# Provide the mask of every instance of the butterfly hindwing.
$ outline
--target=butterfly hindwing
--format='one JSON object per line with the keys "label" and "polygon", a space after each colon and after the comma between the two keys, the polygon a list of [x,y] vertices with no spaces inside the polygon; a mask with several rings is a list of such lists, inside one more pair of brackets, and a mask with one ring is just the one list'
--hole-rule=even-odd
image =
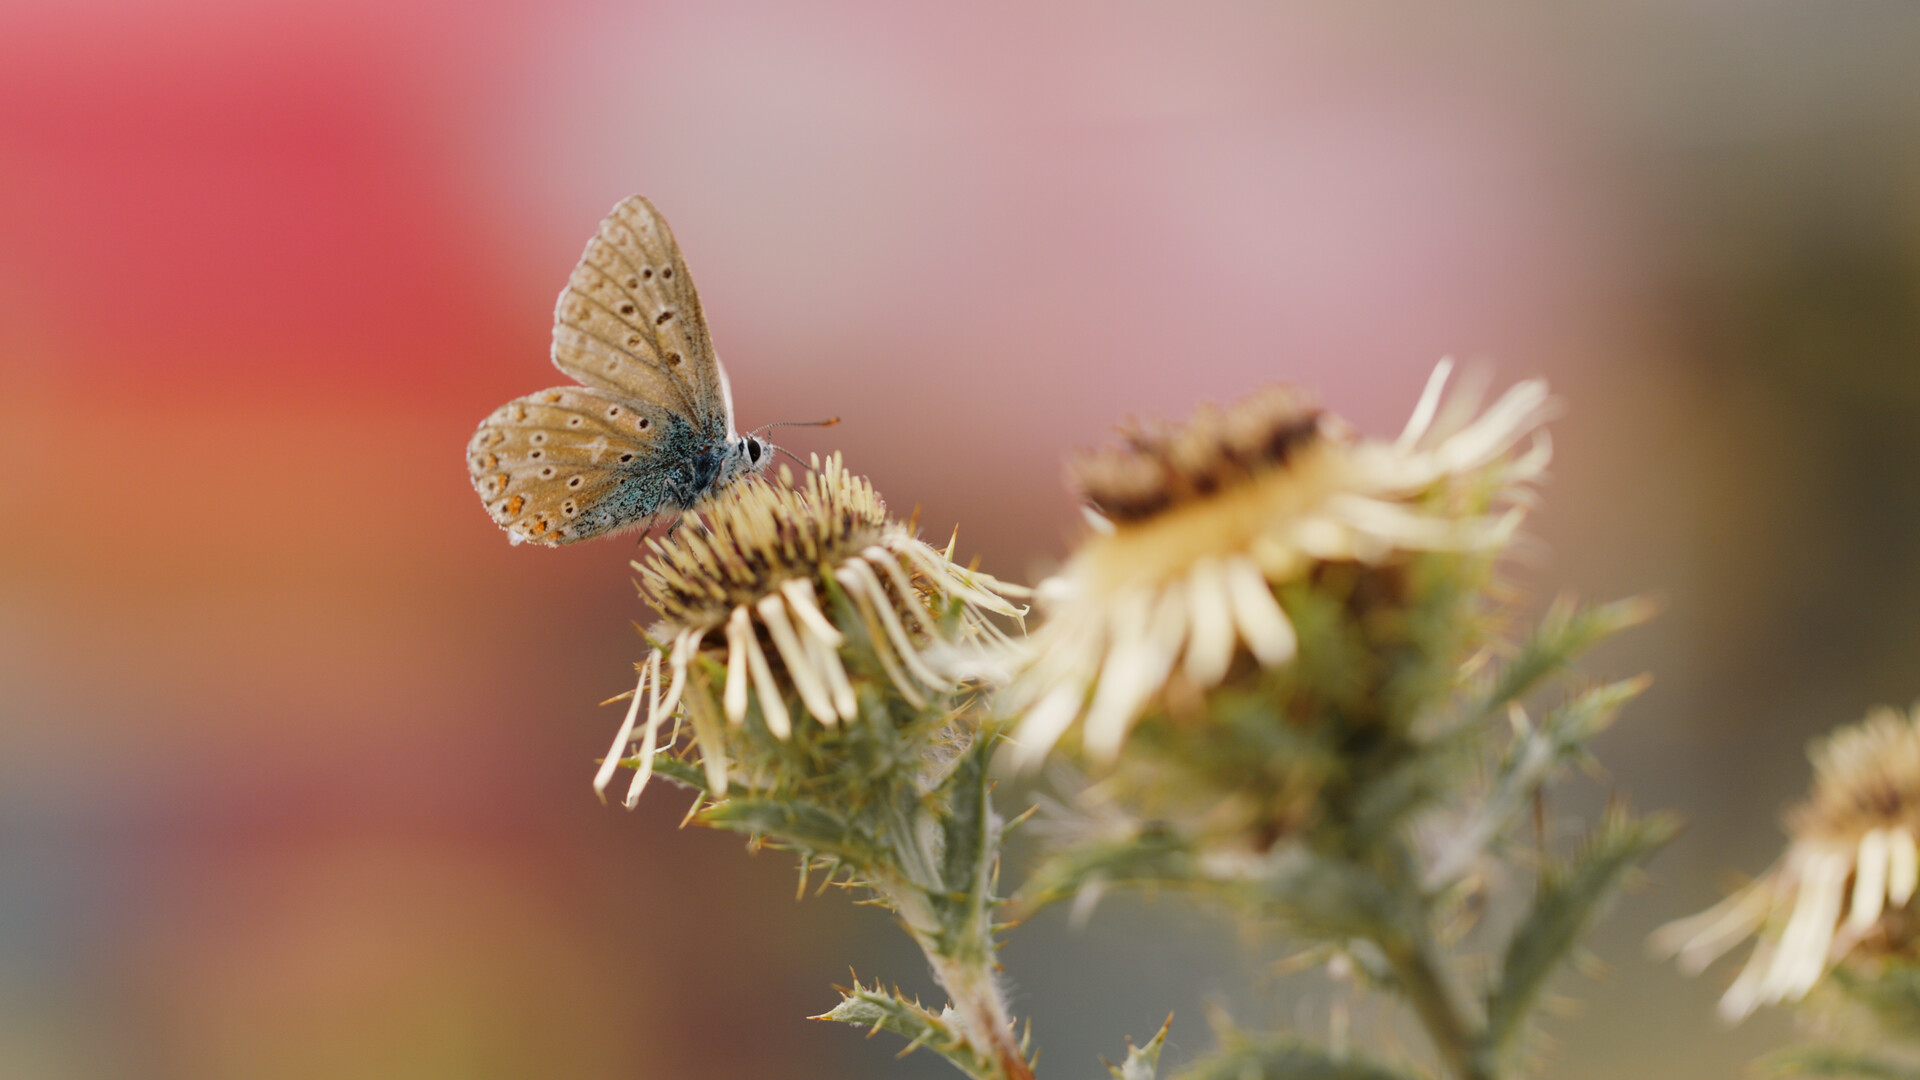
{"label": "butterfly hindwing", "polygon": [[687,435],[686,425],[660,404],[626,399],[591,387],[569,386],[545,390],[507,403],[480,424],[468,447],[471,480],[495,521],[519,540],[551,546],[578,541],[646,523],[666,509],[667,474],[660,464],[662,444]]}

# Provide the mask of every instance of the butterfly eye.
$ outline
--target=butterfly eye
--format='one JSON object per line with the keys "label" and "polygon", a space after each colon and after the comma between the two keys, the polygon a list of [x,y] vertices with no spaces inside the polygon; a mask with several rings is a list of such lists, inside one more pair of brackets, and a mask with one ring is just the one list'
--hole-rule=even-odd
{"label": "butterfly eye", "polygon": [[757,464],[762,456],[762,447],[757,439],[749,439],[747,450],[750,462]]}

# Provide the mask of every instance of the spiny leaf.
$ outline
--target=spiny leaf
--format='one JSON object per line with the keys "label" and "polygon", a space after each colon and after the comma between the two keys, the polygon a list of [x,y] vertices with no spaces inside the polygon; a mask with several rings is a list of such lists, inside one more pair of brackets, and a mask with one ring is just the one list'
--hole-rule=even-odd
{"label": "spiny leaf", "polygon": [[840,817],[808,804],[783,800],[735,797],[702,810],[697,817],[701,824],[759,836],[774,844],[821,856],[828,856],[856,867],[872,866],[884,855],[871,838]]}
{"label": "spiny leaf", "polygon": [[1763,1058],[1756,1064],[1759,1075],[1767,1077],[1844,1077],[1868,1080],[1920,1080],[1920,1068],[1837,1048],[1810,1046],[1778,1051]]}
{"label": "spiny leaf", "polygon": [[999,1076],[995,1063],[972,1047],[945,1011],[937,1014],[912,1001],[882,990],[877,982],[869,989],[856,981],[853,988],[842,990],[842,1001],[828,1012],[809,1019],[836,1021],[869,1028],[869,1033],[886,1030],[905,1037],[909,1042],[901,1057],[923,1046],[947,1059],[964,1073],[979,1080],[991,1080]]}
{"label": "spiny leaf", "polygon": [[1534,795],[1562,764],[1584,753],[1586,742],[1603,730],[1626,702],[1645,690],[1649,680],[1643,676],[1595,686],[1548,713],[1539,725],[1520,734],[1509,748],[1488,792],[1458,829],[1454,830],[1425,875],[1424,888],[1435,893],[1450,886],[1531,807]]}
{"label": "spiny leaf", "polygon": [[1525,695],[1541,681],[1565,666],[1574,656],[1609,635],[1651,619],[1657,607],[1648,597],[1634,597],[1595,607],[1578,608],[1568,601],[1555,602],[1534,633],[1504,666],[1475,710],[1478,717],[1490,716]]}
{"label": "spiny leaf", "polygon": [[1911,1042],[1920,1040],[1920,965],[1900,956],[1893,956],[1875,964],[1848,964],[1837,967],[1830,974],[1829,979],[1843,994],[1869,1009],[1887,1034]]}
{"label": "spiny leaf", "polygon": [[1128,1054],[1126,1059],[1119,1067],[1103,1060],[1114,1080],[1155,1080],[1159,1058],[1173,1019],[1171,1013],[1153,1038],[1144,1046],[1137,1047],[1128,1038]]}
{"label": "spiny leaf", "polygon": [[1577,944],[1620,879],[1635,863],[1671,839],[1678,830],[1678,820],[1667,814],[1633,818],[1622,812],[1610,811],[1580,852],[1564,865],[1546,870],[1533,905],[1517,927],[1507,948],[1500,980],[1488,999],[1487,1040],[1497,1053],[1505,1053],[1519,1033],[1548,976]]}
{"label": "spiny leaf", "polygon": [[1228,1048],[1197,1063],[1181,1075],[1180,1080],[1412,1080],[1412,1075],[1354,1055],[1336,1057],[1323,1048],[1292,1038],[1281,1038],[1263,1042],[1245,1042]]}

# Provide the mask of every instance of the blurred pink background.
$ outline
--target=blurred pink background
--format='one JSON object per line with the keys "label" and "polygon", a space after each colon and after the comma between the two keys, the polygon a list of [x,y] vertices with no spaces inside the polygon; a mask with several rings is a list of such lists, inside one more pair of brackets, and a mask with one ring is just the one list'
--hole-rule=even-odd
{"label": "blurred pink background", "polygon": [[[747,857],[736,837],[673,829],[686,800],[663,787],[635,814],[599,806],[587,786],[639,648],[627,542],[512,550],[469,489],[461,452],[476,421],[507,398],[563,381],[545,360],[553,298],[602,213],[638,190],[669,215],[691,263],[745,425],[840,414],[842,427],[780,434],[799,453],[841,449],[896,505],[1000,575],[1031,580],[1063,552],[1076,520],[1057,463],[1131,412],[1171,416],[1277,378],[1305,383],[1366,431],[1393,432],[1440,355],[1488,361],[1502,382],[1545,373],[1568,402],[1533,563],[1515,572],[1541,595],[1660,593],[1665,616],[1590,660],[1598,677],[1652,669],[1656,687],[1599,746],[1608,774],[1558,798],[1568,814],[1614,792],[1693,822],[1594,942],[1610,978],[1560,977],[1581,1015],[1546,1022],[1547,1076],[1722,1076],[1790,1031],[1778,1013],[1727,1032],[1710,1017],[1725,971],[1689,981],[1641,954],[1646,929],[1715,900],[1730,873],[1758,873],[1779,848],[1776,812],[1806,786],[1805,739],[1920,686],[1920,9],[1905,3],[1240,4],[716,5],[14,0],[0,7],[0,332],[6,501],[23,515],[0,538],[0,1076],[33,1078],[947,1076],[943,1062],[802,1017],[830,1006],[847,967],[932,995],[923,964],[880,914],[832,896],[795,903],[786,856]],[[1326,1004],[1252,970],[1226,921],[1166,897],[1111,900],[1080,933],[1052,914],[1017,931],[1003,958],[1049,1075],[1089,1075],[1177,1011],[1170,1064],[1207,1050],[1206,1002],[1230,1001],[1241,1023],[1324,1026]]]}

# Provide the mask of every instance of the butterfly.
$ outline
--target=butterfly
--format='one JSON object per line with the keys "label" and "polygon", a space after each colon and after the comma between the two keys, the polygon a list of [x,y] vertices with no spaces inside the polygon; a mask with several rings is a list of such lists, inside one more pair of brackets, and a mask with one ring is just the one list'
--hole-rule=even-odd
{"label": "butterfly", "polygon": [[467,446],[471,481],[495,522],[508,531],[512,542],[556,546],[640,527],[693,508],[700,500],[768,466],[774,447],[760,436],[735,431],[730,383],[713,349],[693,281],[666,221],[647,199],[635,194],[616,205],[588,244],[556,306],[551,359],[560,370],[583,384],[548,389],[509,401],[481,423]]}

